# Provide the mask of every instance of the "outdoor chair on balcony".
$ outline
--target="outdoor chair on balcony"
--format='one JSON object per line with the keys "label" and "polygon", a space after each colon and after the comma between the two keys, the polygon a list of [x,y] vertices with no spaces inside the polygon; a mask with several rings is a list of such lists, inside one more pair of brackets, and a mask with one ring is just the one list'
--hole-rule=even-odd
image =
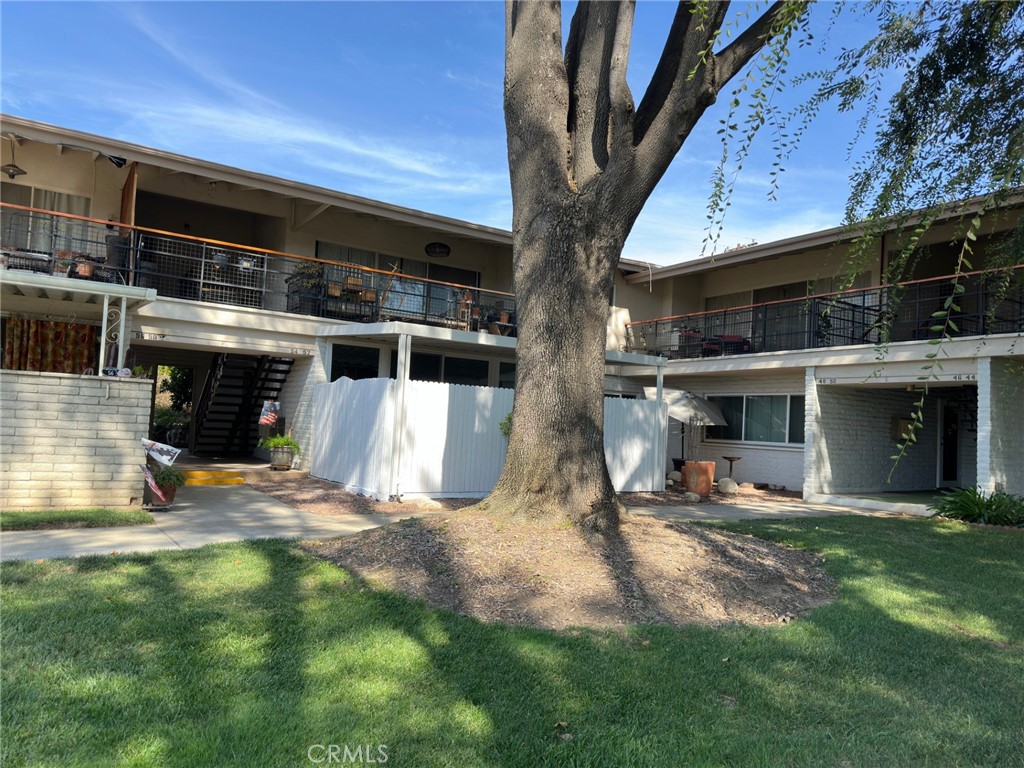
{"label": "outdoor chair on balcony", "polygon": [[706,357],[750,353],[752,349],[750,340],[738,335],[720,335],[707,339],[702,346],[702,356]]}
{"label": "outdoor chair on balcony", "polygon": [[704,339],[701,333],[684,329],[679,332],[679,339],[678,348],[676,354],[671,356],[684,359],[689,358],[697,358],[701,357],[704,344]]}

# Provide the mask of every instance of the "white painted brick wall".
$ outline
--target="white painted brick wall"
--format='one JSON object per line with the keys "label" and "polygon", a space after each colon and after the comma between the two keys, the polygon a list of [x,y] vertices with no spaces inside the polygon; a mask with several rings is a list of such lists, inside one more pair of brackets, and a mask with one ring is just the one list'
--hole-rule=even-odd
{"label": "white painted brick wall", "polygon": [[316,434],[314,389],[317,384],[327,383],[324,360],[326,345],[318,342],[315,356],[296,358],[279,397],[289,431],[302,447],[302,452],[295,462],[297,468],[308,469],[312,443]]}
{"label": "white painted brick wall", "polygon": [[138,465],[145,461],[139,440],[148,434],[152,381],[4,370],[0,376],[0,507],[7,509],[70,508],[100,506],[125,506],[142,502],[143,480]]}
{"label": "white painted brick wall", "polygon": [[805,430],[815,432],[811,460],[813,466],[807,491],[814,493],[837,493],[915,490],[935,488],[938,423],[933,410],[926,402],[926,420],[917,435],[917,443],[897,464],[890,483],[885,483],[893,464],[892,456],[897,452],[897,444],[892,438],[892,418],[910,418],[917,394],[893,389],[858,389],[835,386],[818,386],[816,401],[811,403]]}
{"label": "white painted brick wall", "polygon": [[[992,491],[1000,487],[1011,493],[1024,495],[1024,409],[1020,406],[1024,398],[1024,374],[1020,370],[1021,362],[1005,358],[991,359],[991,386],[989,391],[991,415],[990,465],[990,485],[983,490]],[[979,431],[981,426],[981,414],[979,401]]]}
{"label": "white painted brick wall", "polygon": [[[729,464],[722,457],[726,455],[743,457],[733,465],[733,478],[739,482],[768,483],[782,485],[791,490],[801,490],[803,483],[804,445],[771,446],[709,440],[703,444],[701,459],[716,462],[716,479],[728,476]],[[755,375],[742,373],[723,376],[703,376],[666,380],[665,387],[690,391],[703,397],[722,395],[761,395],[784,394],[798,395],[804,393],[804,375],[802,371],[788,371],[782,374],[759,372]],[[680,455],[680,423],[670,419],[666,468],[672,469],[671,458]]]}

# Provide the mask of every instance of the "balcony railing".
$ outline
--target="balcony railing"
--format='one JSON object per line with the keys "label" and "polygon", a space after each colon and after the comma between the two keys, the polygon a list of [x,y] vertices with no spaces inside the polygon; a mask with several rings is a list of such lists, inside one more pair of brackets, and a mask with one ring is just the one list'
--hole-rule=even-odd
{"label": "balcony railing", "polygon": [[627,327],[627,351],[661,355],[670,358],[696,358],[751,353],[824,348],[849,345],[877,345],[881,343],[935,338],[946,332],[953,336],[965,336],[1024,332],[1024,267],[1009,270],[967,273],[958,280],[965,290],[953,299],[958,309],[949,313],[950,324],[940,331],[936,326],[945,324],[945,317],[936,317],[955,290],[952,276],[900,283],[896,285],[840,292],[629,323]]}
{"label": "balcony railing", "polygon": [[31,271],[89,280],[155,288],[160,296],[234,306],[367,322],[396,320],[515,336],[515,296],[509,293],[426,279],[347,263],[328,261],[138,227],[130,227],[88,218],[0,203],[0,256],[6,269]]}

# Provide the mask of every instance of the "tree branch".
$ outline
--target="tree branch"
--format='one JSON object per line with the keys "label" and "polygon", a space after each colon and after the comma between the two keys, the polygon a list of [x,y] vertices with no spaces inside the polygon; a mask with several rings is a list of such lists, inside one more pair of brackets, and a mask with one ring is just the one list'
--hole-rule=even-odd
{"label": "tree branch", "polygon": [[[710,51],[726,18],[727,3],[712,3],[704,18],[696,17],[689,4],[681,1],[672,30],[673,36],[682,32],[682,40],[670,38],[654,75],[638,111],[634,138],[638,184],[632,198],[641,206],[663,175],[692,129],[708,107],[713,104],[719,92],[769,41],[778,18],[787,7],[787,3],[777,0],[718,55]],[[683,15],[692,16],[688,21]]]}
{"label": "tree branch", "polygon": [[536,2],[529,0],[506,0],[506,59],[504,96],[509,159],[513,188],[527,179],[551,191],[565,188],[567,184],[565,165],[569,150],[566,128],[563,116],[568,113],[569,97],[566,71],[561,49],[561,11],[559,2]]}
{"label": "tree branch", "polygon": [[[712,3],[710,11],[716,15],[703,21],[698,18],[692,3],[680,0],[662,54],[646,91],[637,110],[635,125],[634,144],[639,145],[654,124],[664,112],[667,104],[674,94],[677,98],[679,89],[695,85],[687,81],[700,53],[707,48],[710,37],[720,26],[728,8],[728,2]],[[713,31],[708,33],[709,25]]]}
{"label": "tree branch", "polygon": [[765,45],[770,40],[774,24],[786,4],[783,0],[778,0],[723,50],[714,56],[715,68],[715,86],[719,90],[727,84]]}
{"label": "tree branch", "polygon": [[609,96],[611,107],[611,120],[609,142],[609,152],[613,155],[618,155],[631,148],[634,111],[633,97],[627,82],[627,70],[635,8],[635,0],[629,0],[620,7],[612,46],[609,77]]}
{"label": "tree branch", "polygon": [[625,2],[592,2],[585,0],[580,2],[572,20],[565,58],[570,97],[567,127],[572,149],[569,161],[569,173],[577,188],[582,188],[601,173],[608,163],[615,122],[621,126],[623,113],[632,109],[631,100],[625,78],[633,13],[633,0]]}

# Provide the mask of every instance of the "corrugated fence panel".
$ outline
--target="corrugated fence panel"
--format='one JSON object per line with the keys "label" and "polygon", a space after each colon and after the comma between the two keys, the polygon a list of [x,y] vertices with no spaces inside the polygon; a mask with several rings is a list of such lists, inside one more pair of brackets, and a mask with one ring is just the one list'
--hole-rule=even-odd
{"label": "corrugated fence panel", "polygon": [[480,496],[489,492],[500,474],[505,458],[506,442],[500,431],[499,423],[512,408],[513,395],[512,390],[414,381],[409,383],[406,395],[408,405],[406,439],[401,462],[400,481],[402,492],[411,494]]}
{"label": "corrugated fence panel", "polygon": [[357,381],[341,378],[330,384],[318,385],[316,389],[316,436],[313,442],[310,471],[313,476],[336,482],[355,492],[386,499],[389,462],[392,453],[394,381],[389,379],[366,379]]}
{"label": "corrugated fence panel", "polygon": [[664,474],[662,465],[665,437],[659,429],[659,402],[616,398],[606,398],[605,403],[605,434],[604,439],[606,462],[613,485],[618,492],[632,492],[664,490]]}

